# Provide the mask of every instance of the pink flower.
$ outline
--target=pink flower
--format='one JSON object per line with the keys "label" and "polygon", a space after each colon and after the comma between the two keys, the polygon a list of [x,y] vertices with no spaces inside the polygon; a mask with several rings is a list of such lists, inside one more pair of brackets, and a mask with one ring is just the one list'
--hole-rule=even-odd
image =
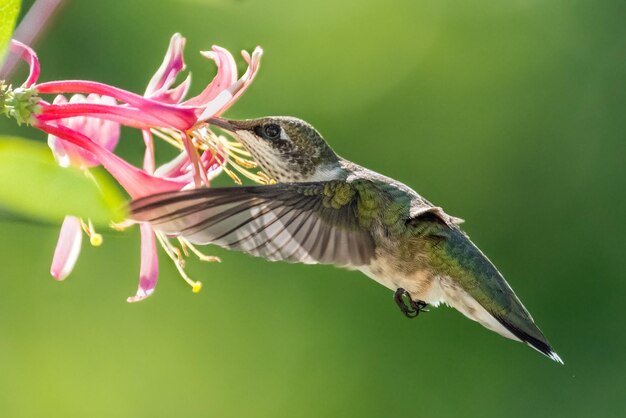
{"label": "pink flower", "polygon": [[[69,128],[81,133],[100,145],[108,151],[113,151],[118,142],[120,134],[120,126],[117,122],[86,116],[78,116],[70,118],[59,120],[59,122]],[[73,166],[83,168],[99,165],[98,159],[90,153],[82,148],[67,142],[53,135],[48,135],[48,143],[58,163],[63,167]],[[109,97],[92,94],[86,97],[77,93],[70,98],[69,103],[100,103],[108,105],[115,105],[115,100]],[[58,105],[67,104],[68,102],[64,96],[60,95],[55,98],[53,104]]]}
{"label": "pink flower", "polygon": [[82,235],[81,222],[79,218],[72,216],[66,216],[62,225],[59,238],[54,255],[50,273],[57,280],[64,280],[72,271],[80,253],[82,241]]}
{"label": "pink flower", "polygon": [[[99,246],[103,239],[96,232],[90,220],[86,222],[74,216],[66,216],[63,223],[53,258],[51,269],[51,275],[57,280],[63,280],[71,273],[80,253],[82,240],[82,229],[90,238],[90,242],[95,246]],[[120,134],[120,127],[118,123],[92,117],[78,116],[58,121],[68,128],[87,136],[93,141],[109,151],[113,150],[118,142]],[[72,166],[82,168],[88,174],[88,168],[99,165],[98,159],[92,154],[85,150],[54,135],[48,134],[48,143],[58,163],[63,167],[68,167]],[[79,95],[72,96],[69,103],[102,103],[108,104],[115,103],[114,99],[93,94],[86,97]],[[54,103],[63,104],[68,102],[66,98],[60,95],[55,98]]]}
{"label": "pink flower", "polygon": [[[161,191],[180,189],[180,182],[155,178],[144,171],[140,173],[133,167],[116,157],[98,144],[94,144],[84,135],[77,135],[75,130],[67,130],[60,120],[78,116],[89,116],[112,121],[147,131],[158,130],[165,136],[180,144],[187,152],[193,173],[195,185],[199,186],[208,180],[206,173],[200,166],[196,144],[192,144],[191,136],[202,137],[206,132],[203,128],[209,118],[218,116],[234,103],[248,87],[258,71],[262,50],[257,47],[252,55],[242,52],[248,64],[248,70],[238,79],[233,57],[225,50],[215,46],[211,52],[202,53],[217,63],[218,71],[214,79],[198,96],[181,103],[168,103],[157,100],[180,101],[187,90],[188,79],[175,88],[170,88],[177,75],[185,67],[181,57],[185,39],[176,33],[172,38],[168,52],[161,67],[148,86],[146,97],[97,82],[76,80],[50,82],[37,84],[39,66],[36,54],[28,47],[16,41],[12,41],[12,48],[31,64],[31,71],[26,84],[29,94],[57,94],[78,93],[102,95],[115,99],[117,103],[48,103],[43,100],[37,101],[38,111],[29,115],[31,124],[42,130],[88,151],[115,177],[131,196],[135,198]],[[205,160],[212,160],[208,155]]]}
{"label": "pink flower", "polygon": [[[268,181],[267,176],[249,172],[255,165],[238,145],[214,134],[208,128],[207,120],[226,111],[250,85],[258,72],[262,50],[257,47],[251,55],[244,51],[242,55],[249,68],[238,78],[235,60],[229,52],[217,46],[201,54],[217,64],[217,74],[208,86],[197,96],[183,100],[190,87],[190,76],[176,85],[176,79],[185,68],[183,57],[185,39],[176,33],[171,39],[163,62],[148,84],[143,96],[112,86],[92,81],[70,80],[37,83],[40,71],[37,56],[31,48],[12,40],[11,50],[29,63],[30,73],[23,86],[6,93],[16,105],[5,111],[20,122],[29,123],[49,134],[50,146],[61,166],[75,165],[86,169],[100,163],[133,198],[161,192],[193,187],[209,186],[210,179],[223,170],[238,182],[238,176],[225,166],[228,162],[240,174],[259,181]],[[143,300],[154,292],[158,275],[156,240],[172,260],[183,278],[190,284],[195,292],[200,291],[201,283],[191,280],[184,271],[184,257],[192,253],[205,261],[217,261],[214,257],[205,256],[186,240],[178,239],[179,247],[161,233],[154,231],[147,225],[141,225],[141,256],[140,279],[136,295],[128,298],[128,302]],[[64,221],[51,270],[54,277],[61,280],[69,274],[78,256],[81,238],[80,228],[98,237],[90,223],[68,216]],[[142,168],[135,167],[113,153],[119,138],[119,125],[141,128],[146,149]],[[171,161],[156,168],[153,141],[154,135],[177,147],[181,152]],[[59,94],[51,104],[40,98],[42,94]],[[74,94],[68,102],[63,94]]]}

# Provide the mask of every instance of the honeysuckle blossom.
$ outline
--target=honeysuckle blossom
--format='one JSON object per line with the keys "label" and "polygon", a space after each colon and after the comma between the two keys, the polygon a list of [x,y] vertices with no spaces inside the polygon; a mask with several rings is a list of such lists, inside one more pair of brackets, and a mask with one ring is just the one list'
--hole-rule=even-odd
{"label": "honeysuckle blossom", "polygon": [[[81,247],[83,230],[89,237],[91,245],[98,246],[102,243],[102,237],[95,230],[90,220],[84,221],[74,216],[67,215],[64,219],[51,266],[51,275],[58,280],[64,280],[71,272],[77,260]],[[79,116],[59,121],[69,128],[85,135],[108,151],[113,151],[119,139],[120,133],[120,125],[115,122],[91,117]],[[98,160],[90,153],[83,149],[51,134],[48,134],[48,143],[58,164],[63,167],[75,166],[84,170],[85,174],[89,176],[88,168],[99,164]],[[77,94],[70,98],[69,103],[101,103],[108,104],[115,103],[114,99],[91,94],[87,97]],[[60,95],[54,99],[54,104],[64,104],[69,102],[64,96]]]}
{"label": "honeysuckle blossom", "polygon": [[[185,39],[177,33],[171,39],[162,64],[150,80],[143,95],[94,81],[68,80],[38,83],[40,68],[35,51],[15,40],[11,44],[11,51],[29,63],[29,75],[21,87],[15,89],[0,83],[0,111],[22,123],[29,124],[49,134],[50,146],[59,164],[77,166],[86,170],[95,165],[102,165],[132,198],[167,191],[209,186],[212,178],[223,171],[239,183],[238,173],[263,184],[272,181],[263,173],[250,172],[256,165],[238,143],[213,133],[206,122],[227,110],[251,84],[259,68],[262,51],[258,46],[251,55],[243,50],[242,55],[249,67],[239,78],[234,58],[228,51],[216,46],[201,54],[217,64],[217,75],[197,96],[184,100],[191,82],[190,75],[176,85],[177,78],[185,68],[183,57]],[[140,224],[141,260],[138,290],[128,301],[133,302],[144,299],[153,293],[158,278],[157,241],[195,292],[200,291],[201,283],[190,279],[184,271],[185,257],[193,254],[205,261],[217,261],[215,257],[206,256],[184,239],[171,240],[146,224]],[[68,215],[63,224],[51,270],[54,278],[63,279],[71,271],[80,250],[82,228],[91,238],[98,237],[90,223]],[[113,150],[118,141],[120,124],[141,129],[145,147],[145,154],[142,168],[136,167],[114,154]],[[153,140],[154,136],[163,140],[180,150],[176,157],[161,166],[156,167]],[[40,97],[47,94],[57,95],[51,103]],[[126,222],[117,226],[123,228],[131,224]],[[67,101],[64,95],[73,95]]]}
{"label": "honeysuckle blossom", "polygon": [[[109,151],[113,151],[118,142],[120,134],[120,126],[117,122],[86,116],[77,116],[60,121],[67,127],[83,134]],[[48,143],[58,163],[63,167],[75,166],[81,168],[86,168],[95,166],[99,164],[98,160],[90,153],[81,148],[66,142],[59,138],[53,135],[48,135]],[[92,94],[86,97],[77,93],[70,98],[69,103],[90,103],[115,104],[115,100],[109,97]],[[67,104],[68,100],[63,95],[59,95],[53,101],[54,105]]]}

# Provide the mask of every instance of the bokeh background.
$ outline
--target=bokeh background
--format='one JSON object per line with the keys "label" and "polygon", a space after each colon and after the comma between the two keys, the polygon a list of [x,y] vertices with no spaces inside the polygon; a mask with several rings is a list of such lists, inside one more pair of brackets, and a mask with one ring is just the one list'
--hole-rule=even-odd
{"label": "bokeh background", "polygon": [[[504,273],[566,363],[559,366],[521,344],[501,338],[447,308],[438,308],[412,322],[401,316],[390,292],[359,274],[330,267],[278,264],[210,247],[207,252],[222,257],[222,264],[190,263],[189,273],[205,282],[202,293],[195,296],[163,255],[158,290],[148,301],[131,305],[124,299],[135,292],[139,266],[139,237],[136,230],[123,234],[107,232],[102,248],[84,247],[76,269],[66,282],[56,283],[48,274],[59,226],[2,221],[0,229],[0,415],[4,417],[376,417],[407,416],[456,417],[626,417],[626,335],[624,331],[626,170],[626,41],[624,1],[440,0],[193,1],[117,0],[101,1],[68,1],[35,46],[42,62],[42,80],[78,78],[97,80],[141,92],[161,60],[172,32],[180,31],[188,38],[186,60],[194,78],[194,93],[209,81],[215,69],[196,52],[217,43],[234,51],[264,46],[263,68],[253,86],[226,116],[243,118],[274,114],[296,115],[313,122],[341,155],[406,183],[451,213],[467,220],[464,228]],[[140,136],[127,129],[119,151],[134,161],[140,161]],[[2,121],[0,131],[44,141],[43,134]]]}

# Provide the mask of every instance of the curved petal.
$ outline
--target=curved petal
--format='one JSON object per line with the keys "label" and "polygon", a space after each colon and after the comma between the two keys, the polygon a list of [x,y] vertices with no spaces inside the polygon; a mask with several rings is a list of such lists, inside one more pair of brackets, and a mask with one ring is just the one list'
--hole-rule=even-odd
{"label": "curved petal", "polygon": [[211,51],[200,52],[202,55],[214,61],[217,66],[217,73],[209,85],[198,95],[184,102],[185,105],[192,106],[204,106],[220,94],[224,90],[231,86],[237,79],[237,69],[235,60],[230,52],[223,48],[217,46],[213,46]]}
{"label": "curved petal", "polygon": [[[128,104],[140,111],[135,116],[138,121],[145,122],[143,126],[136,124],[129,126],[141,127],[154,127],[159,126],[172,128],[184,131],[192,127],[196,122],[196,116],[197,108],[165,103],[150,99],[131,92],[98,82],[77,80],[66,80],[38,84],[36,88],[39,93],[46,94],[81,93],[93,93],[111,97]],[[45,116],[45,108],[44,114],[39,116]]]}
{"label": "curved petal", "polygon": [[118,105],[83,103],[69,103],[64,105],[46,104],[41,105],[42,110],[41,114],[36,115],[36,119],[43,121],[47,121],[80,117],[93,117],[113,121],[120,124],[141,129],[148,129],[154,127],[170,127],[161,120],[137,108],[131,107],[124,105]]}
{"label": "curved petal", "polygon": [[[118,122],[89,116],[76,116],[59,120],[60,123],[86,136],[106,149],[110,151],[114,149],[119,140],[120,132],[120,125]],[[71,165],[78,167],[91,167],[100,164],[95,156],[81,148],[71,144],[58,138],[53,135],[48,135],[48,143],[58,163],[63,167],[67,167]],[[114,98],[92,94],[87,97],[80,94],[74,94],[69,101],[70,104],[90,103],[95,104],[116,105]],[[67,105],[68,101],[64,96],[58,94],[53,101],[53,105],[60,106]]]}
{"label": "curved petal", "polygon": [[[48,135],[48,144],[52,152],[55,159],[60,166],[66,168],[72,165],[72,161],[66,148],[66,146],[71,146],[60,139],[53,135]],[[67,103],[67,99],[62,95],[59,95],[54,98],[53,104],[63,104]]]}
{"label": "curved petal", "polygon": [[220,155],[210,150],[206,150],[201,157],[201,161],[204,168],[207,174],[208,181],[211,181],[217,177],[223,171],[224,163],[224,158]]}
{"label": "curved petal", "polygon": [[[163,164],[156,169],[154,175],[161,177],[166,177],[172,180],[183,183],[188,183],[182,189],[194,186],[193,171],[192,165],[187,152],[182,152],[173,159]],[[202,154],[199,161],[200,165],[206,174],[207,185],[221,173],[225,162],[224,158],[210,150],[206,150]]]}
{"label": "curved petal", "polygon": [[111,152],[105,149],[80,133],[61,125],[57,125],[50,123],[38,122],[35,126],[43,131],[56,136],[64,140],[80,147],[93,154],[107,171],[108,171],[133,198],[137,198],[148,195],[166,191],[179,190],[187,184],[178,180],[159,178],[151,175],[135,167]]}
{"label": "curved petal", "polygon": [[158,278],[158,260],[155,237],[153,230],[148,224],[140,224],[141,242],[141,255],[140,276],[139,283],[136,295],[127,298],[127,302],[131,303],[140,301],[150,296],[154,291]]}
{"label": "curved petal", "polygon": [[191,83],[191,73],[178,86],[152,95],[149,97],[153,100],[169,104],[175,104],[180,102],[184,97],[187,93],[190,87]]}
{"label": "curved petal", "polygon": [[29,75],[27,79],[23,84],[24,87],[29,87],[36,83],[38,79],[40,72],[40,64],[37,56],[35,52],[31,48],[24,44],[12,38],[10,48],[11,52],[19,55],[22,59],[28,63],[29,67]]}
{"label": "curved petal", "polygon": [[263,50],[261,47],[257,46],[254,50],[251,57],[247,51],[242,51],[242,55],[244,59],[248,64],[248,68],[240,80],[243,80],[243,85],[238,89],[235,92],[233,100],[230,102],[226,108],[222,109],[220,113],[224,112],[244,93],[255,78],[257,73],[260,68],[261,59],[263,54]]}
{"label": "curved petal", "polygon": [[147,87],[144,95],[147,97],[153,97],[164,93],[168,91],[174,82],[179,72],[185,69],[183,57],[183,52],[185,44],[185,38],[176,32],[172,37],[163,61],[161,65],[150,81]]}
{"label": "curved petal", "polygon": [[260,61],[263,52],[261,48],[256,47],[251,57],[247,52],[242,51],[242,54],[249,65],[247,70],[237,82],[233,84],[225,90],[221,91],[215,98],[208,103],[198,118],[198,121],[206,121],[209,117],[218,116],[224,112],[237,101],[240,96],[245,92],[254,79],[260,67]]}
{"label": "curved petal", "polygon": [[178,154],[171,160],[157,167],[154,173],[156,176],[163,177],[177,177],[183,175],[189,175],[190,173],[189,166],[190,168],[190,160],[186,150]]}
{"label": "curved petal", "polygon": [[54,255],[50,271],[51,275],[57,280],[62,281],[70,274],[74,267],[80,252],[82,240],[82,230],[79,218],[72,216],[66,216],[63,222]]}
{"label": "curved petal", "polygon": [[[118,122],[99,118],[90,118],[86,117],[82,129],[75,129],[83,133],[90,138],[101,145],[107,150],[112,151],[118,144],[120,136],[120,125]],[[98,103],[108,105],[116,105],[115,99],[107,96],[102,96],[94,94],[90,94],[86,99],[86,103]]]}
{"label": "curved petal", "polygon": [[206,173],[201,165],[200,161],[200,157],[196,148],[193,144],[191,139],[186,133],[182,133],[182,141],[186,152],[189,157],[191,164],[195,185],[197,187],[201,187],[203,183],[208,186],[208,181]]}
{"label": "curved petal", "polygon": [[145,148],[143,166],[144,170],[150,174],[154,174],[155,170],[155,158],[154,143],[152,134],[149,130],[145,129],[142,132],[142,136],[144,140]]}

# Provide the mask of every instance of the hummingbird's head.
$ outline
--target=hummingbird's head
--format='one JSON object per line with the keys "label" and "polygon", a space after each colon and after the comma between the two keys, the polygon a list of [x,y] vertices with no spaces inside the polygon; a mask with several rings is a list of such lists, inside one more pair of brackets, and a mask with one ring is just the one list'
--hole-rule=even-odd
{"label": "hummingbird's head", "polygon": [[339,169],[339,158],[313,126],[302,120],[296,118],[283,116],[276,116],[245,120],[229,120],[218,118],[213,118],[209,120],[211,124],[232,132],[251,154],[265,172],[277,181],[282,182],[313,181],[326,179],[334,174],[334,170]]}

